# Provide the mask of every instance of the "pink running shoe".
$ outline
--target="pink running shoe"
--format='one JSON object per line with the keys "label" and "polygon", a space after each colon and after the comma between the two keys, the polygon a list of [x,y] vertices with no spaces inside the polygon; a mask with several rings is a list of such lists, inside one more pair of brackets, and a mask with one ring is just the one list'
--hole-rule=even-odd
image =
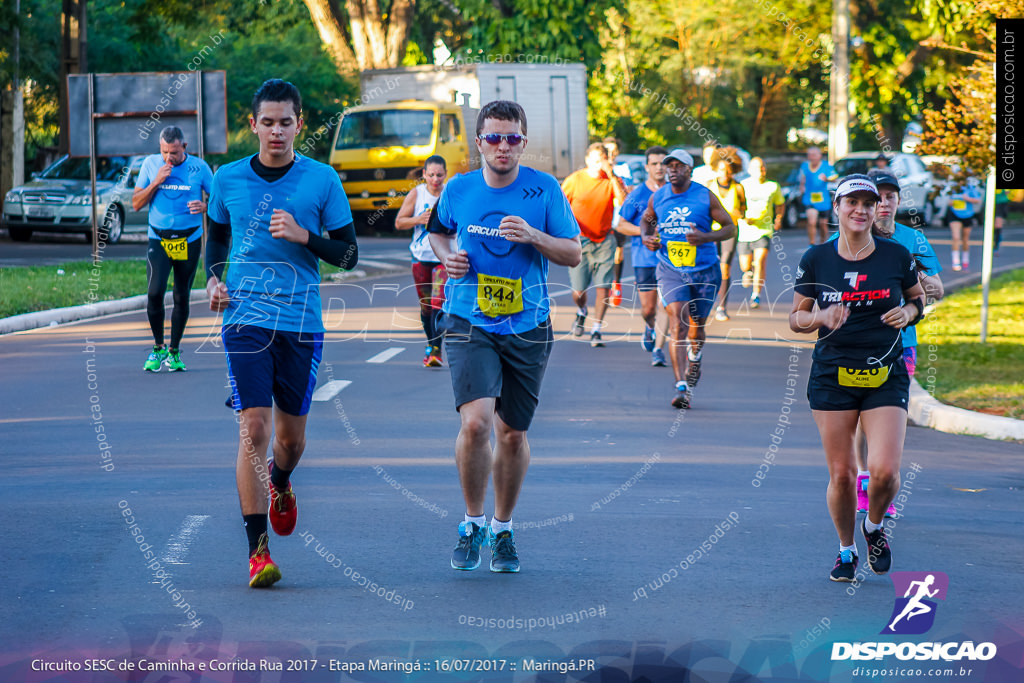
{"label": "pink running shoe", "polygon": [[866,513],[868,509],[868,496],[867,491],[869,479],[869,475],[858,475],[857,480],[857,513]]}

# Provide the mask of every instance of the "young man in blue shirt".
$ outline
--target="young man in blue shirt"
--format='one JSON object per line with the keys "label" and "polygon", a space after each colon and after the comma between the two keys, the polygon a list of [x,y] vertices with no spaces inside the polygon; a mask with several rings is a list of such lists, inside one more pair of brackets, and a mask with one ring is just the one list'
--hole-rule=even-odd
{"label": "young man in blue shirt", "polygon": [[[249,547],[250,587],[266,587],[281,579],[281,572],[269,555],[267,520],[278,535],[290,535],[296,526],[297,505],[289,478],[304,450],[306,421],[322,351],[324,331],[321,314],[319,259],[348,270],[356,264],[358,253],[350,208],[337,173],[328,166],[294,153],[294,141],[302,126],[301,97],[294,85],[278,79],[267,80],[254,95],[250,127],[259,139],[260,153],[221,167],[214,179],[209,208],[211,223],[207,254],[208,293],[212,310],[225,312],[222,334],[239,434],[235,476]],[[230,266],[226,282],[221,280],[230,247]],[[272,460],[266,460],[273,427]]]}
{"label": "young man in blue shirt", "polygon": [[[573,267],[581,261],[580,231],[568,201],[554,177],[518,163],[527,143],[527,120],[521,105],[501,100],[486,104],[477,115],[477,142],[483,168],[454,178],[446,185],[428,225],[432,248],[448,271],[442,321],[457,410],[462,424],[456,443],[456,462],[466,506],[465,520],[459,525],[459,538],[450,563],[455,570],[474,570],[480,565],[480,547],[485,537],[489,539],[492,572],[519,572],[520,566],[511,520],[531,456],[526,434],[538,404],[541,383],[553,341],[549,315],[547,279],[548,263]],[[493,472],[495,507],[490,527],[484,514],[484,499]],[[494,450],[490,444],[492,429],[496,437]]]}
{"label": "young man in blue shirt", "polygon": [[[212,185],[212,171],[205,161],[186,153],[186,144],[182,130],[174,125],[162,129],[159,140],[160,153],[148,156],[143,162],[132,197],[133,210],[138,211],[149,204],[148,220],[147,281],[147,314],[154,340],[154,346],[144,365],[145,371],[158,372],[164,364],[171,371],[185,371],[186,367],[180,356],[180,343],[189,317],[191,286],[199,264],[204,213],[208,207],[202,192],[210,193]],[[165,296],[169,276],[173,269],[174,279],[170,347],[164,347]]]}
{"label": "young man in blue shirt", "polygon": [[631,237],[631,254],[635,277],[637,294],[641,305],[641,315],[645,322],[645,330],[642,339],[642,348],[652,353],[652,366],[664,366],[666,362],[662,348],[665,338],[666,316],[659,324],[657,320],[659,311],[663,310],[658,301],[656,270],[658,262],[656,253],[643,246],[640,224],[650,198],[665,182],[665,172],[663,162],[667,150],[659,145],[646,149],[645,156],[646,180],[635,188],[627,197],[620,211],[620,219],[615,229],[620,234]]}

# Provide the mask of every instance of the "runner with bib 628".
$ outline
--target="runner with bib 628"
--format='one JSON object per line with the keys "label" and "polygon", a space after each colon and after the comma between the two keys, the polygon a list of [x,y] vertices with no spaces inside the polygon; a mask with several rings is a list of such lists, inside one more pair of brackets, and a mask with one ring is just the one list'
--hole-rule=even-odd
{"label": "runner with bib 628", "polygon": [[789,327],[796,332],[818,332],[807,391],[810,406],[820,433],[829,471],[827,502],[840,542],[839,554],[830,575],[832,581],[853,582],[859,557],[855,543],[857,466],[854,449],[854,438],[859,418],[868,442],[869,507],[862,529],[868,548],[868,565],[875,574],[886,574],[891,568],[891,553],[883,524],[885,512],[900,487],[899,470],[905,436],[909,378],[902,354],[901,330],[922,320],[925,296],[917,276],[915,262],[906,248],[895,242],[873,236],[871,231],[880,194],[869,176],[856,174],[844,177],[837,187],[833,207],[838,217],[840,235],[836,240],[807,249],[798,269]]}

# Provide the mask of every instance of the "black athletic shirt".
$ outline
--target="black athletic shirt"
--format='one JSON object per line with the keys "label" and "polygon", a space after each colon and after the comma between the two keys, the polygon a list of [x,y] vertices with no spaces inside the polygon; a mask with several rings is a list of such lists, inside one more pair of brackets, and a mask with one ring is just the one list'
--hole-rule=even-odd
{"label": "black athletic shirt", "polygon": [[883,314],[901,304],[904,291],[918,283],[915,264],[908,250],[896,242],[874,238],[875,250],[861,261],[849,261],[839,256],[838,249],[839,240],[811,247],[804,253],[797,271],[795,291],[800,294],[815,299],[822,310],[836,304],[847,305],[851,314],[838,330],[820,328],[812,359],[819,362],[861,369],[885,366],[900,358],[903,350],[899,330],[883,323],[881,319]]}

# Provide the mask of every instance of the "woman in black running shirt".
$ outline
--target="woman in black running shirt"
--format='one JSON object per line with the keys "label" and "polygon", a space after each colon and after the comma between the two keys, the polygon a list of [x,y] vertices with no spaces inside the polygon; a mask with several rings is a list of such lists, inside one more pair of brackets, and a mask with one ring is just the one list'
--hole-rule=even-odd
{"label": "woman in black running shirt", "polygon": [[899,471],[905,433],[909,380],[902,358],[901,330],[921,319],[925,299],[910,253],[898,243],[872,237],[871,229],[879,196],[876,186],[867,176],[850,174],[838,184],[833,205],[839,224],[839,239],[807,249],[799,266],[789,327],[795,332],[818,332],[807,393],[814,419],[818,426],[829,469],[828,506],[840,540],[840,552],[829,578],[847,583],[855,579],[858,557],[855,543],[857,467],[853,445],[859,418],[869,441],[870,507],[861,528],[868,545],[868,565],[875,574],[886,574],[891,566],[891,553],[882,524],[886,510],[901,486]]}

